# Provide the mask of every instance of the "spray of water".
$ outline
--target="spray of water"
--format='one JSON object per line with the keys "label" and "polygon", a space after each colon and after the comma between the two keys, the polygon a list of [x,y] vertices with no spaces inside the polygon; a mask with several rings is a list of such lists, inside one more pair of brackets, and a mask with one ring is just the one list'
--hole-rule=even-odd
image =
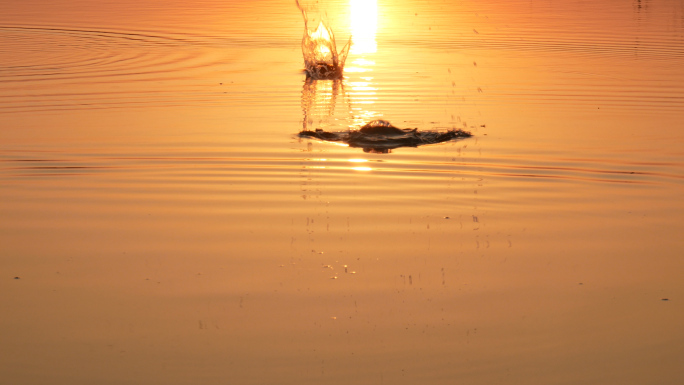
{"label": "spray of water", "polygon": [[338,53],[336,45],[334,34],[331,28],[321,21],[315,30],[310,30],[308,24],[308,19],[306,10],[300,5],[299,0],[296,0],[296,5],[301,12],[304,19],[304,35],[302,41],[302,49],[307,76],[314,79],[341,79],[343,74],[344,65],[351,45],[351,37],[342,49]]}

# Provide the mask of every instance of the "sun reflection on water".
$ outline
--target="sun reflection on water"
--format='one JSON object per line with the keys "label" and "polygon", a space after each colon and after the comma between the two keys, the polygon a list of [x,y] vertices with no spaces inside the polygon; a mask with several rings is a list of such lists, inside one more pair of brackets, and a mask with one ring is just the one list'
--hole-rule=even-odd
{"label": "sun reflection on water", "polygon": [[369,160],[361,158],[343,159],[311,158],[306,158],[307,164],[303,165],[301,169],[307,169],[311,170],[315,169],[320,170],[348,170],[368,172],[369,171],[373,171],[373,168],[368,165],[360,165],[369,162]]}
{"label": "sun reflection on water", "polygon": [[361,127],[369,121],[380,118],[382,114],[371,110],[371,105],[375,104],[378,99],[378,87],[373,81],[372,71],[376,63],[373,57],[377,52],[377,46],[376,37],[378,21],[378,5],[376,0],[350,0],[350,22],[353,45],[350,52],[353,56],[347,71],[351,76],[346,79],[349,87],[349,96],[352,103],[353,123],[354,127]]}
{"label": "sun reflection on water", "polygon": [[352,53],[356,54],[375,53],[377,50],[376,35],[377,31],[378,11],[377,0],[350,0],[351,26],[353,45],[351,49]]}

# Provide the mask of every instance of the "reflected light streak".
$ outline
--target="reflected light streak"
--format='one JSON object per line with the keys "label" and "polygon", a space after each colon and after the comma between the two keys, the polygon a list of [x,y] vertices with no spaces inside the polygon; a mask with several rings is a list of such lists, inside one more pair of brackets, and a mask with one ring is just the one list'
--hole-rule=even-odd
{"label": "reflected light streak", "polygon": [[350,62],[355,65],[345,67],[345,72],[369,72],[373,70],[369,68],[364,68],[366,67],[370,67],[375,65],[375,61],[360,58]]}
{"label": "reflected light streak", "polygon": [[[369,82],[348,82],[352,90],[350,94],[355,104],[374,104],[377,99],[378,99],[376,95],[377,88],[370,86],[373,84]],[[374,115],[374,113],[371,114]]]}
{"label": "reflected light streak", "polygon": [[345,73],[353,73],[368,72],[373,70],[365,68],[360,67],[348,66],[350,67],[345,67]]}
{"label": "reflected light streak", "polygon": [[375,38],[377,30],[378,11],[377,0],[350,0],[351,28],[353,44],[350,51],[355,54],[375,53],[377,50],[377,44]]}
{"label": "reflected light streak", "polygon": [[348,82],[351,87],[352,91],[365,91],[363,92],[357,92],[354,94],[371,95],[375,95],[377,90],[377,88],[371,86],[373,85],[369,82]]}
{"label": "reflected light streak", "polygon": [[[305,169],[326,169],[327,167],[323,165],[306,165],[301,168]],[[306,161],[311,162],[326,162],[329,160],[325,158],[308,158],[310,159],[306,159]]]}
{"label": "reflected light streak", "polygon": [[361,66],[371,66],[375,65],[375,61],[362,58],[359,58],[355,60],[352,62]]}

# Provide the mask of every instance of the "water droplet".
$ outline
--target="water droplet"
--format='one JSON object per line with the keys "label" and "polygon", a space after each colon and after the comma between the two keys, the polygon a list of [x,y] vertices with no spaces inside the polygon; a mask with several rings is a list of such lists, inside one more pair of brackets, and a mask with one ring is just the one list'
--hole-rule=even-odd
{"label": "water droplet", "polygon": [[308,19],[306,11],[297,1],[297,6],[300,10],[304,19],[305,28],[304,37],[302,41],[302,51],[305,63],[305,69],[308,76],[315,79],[340,79],[342,74],[347,55],[351,46],[351,36],[343,48],[338,53],[336,45],[334,34],[331,28],[321,21],[315,31],[310,31],[308,25]]}

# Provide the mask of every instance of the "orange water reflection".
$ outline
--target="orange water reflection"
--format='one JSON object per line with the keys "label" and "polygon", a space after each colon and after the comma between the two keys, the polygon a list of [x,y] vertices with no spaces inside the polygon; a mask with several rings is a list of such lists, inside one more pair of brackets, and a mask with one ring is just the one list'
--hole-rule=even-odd
{"label": "orange water reflection", "polygon": [[[345,80],[301,84],[301,17],[291,1],[76,1],[69,7],[53,0],[0,2],[0,286],[0,372],[6,384],[379,384],[599,384],[680,384],[684,310],[683,258],[684,208],[684,95],[682,3],[670,0],[533,2],[522,0],[409,1],[379,2],[376,52],[350,53]],[[451,114],[470,122],[487,123],[467,142],[398,151],[389,157],[364,153],[338,145],[301,142],[293,135],[301,125],[345,130],[375,113],[399,125],[426,126]]]}

